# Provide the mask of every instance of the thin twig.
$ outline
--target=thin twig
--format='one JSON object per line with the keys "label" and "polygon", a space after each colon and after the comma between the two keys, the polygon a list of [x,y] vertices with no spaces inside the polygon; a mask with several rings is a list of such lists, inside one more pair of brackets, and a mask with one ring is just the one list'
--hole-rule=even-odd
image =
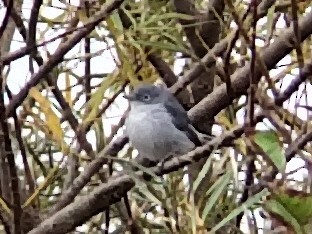
{"label": "thin twig", "polygon": [[0,27],[0,39],[1,39],[6,28],[8,24],[12,9],[13,9],[13,5],[14,1],[13,0],[9,0],[9,2],[7,6],[6,10],[2,23]]}
{"label": "thin twig", "polygon": [[35,73],[34,72],[33,59],[35,56],[37,52],[37,47],[35,46],[36,42],[36,28],[38,20],[39,12],[39,10],[41,6],[43,1],[41,0],[35,0],[31,9],[31,13],[28,26],[27,41],[27,47],[30,48],[35,48],[33,49],[32,49],[29,58],[29,69],[31,74]]}
{"label": "thin twig", "polygon": [[[35,190],[35,185],[34,180],[31,173],[27,157],[27,155],[25,147],[22,136],[22,129],[20,123],[20,121],[17,116],[14,112],[12,118],[13,116],[14,121],[16,136],[19,146],[21,153],[22,158],[25,172],[26,180],[29,187],[29,194],[32,194]],[[12,94],[7,85],[5,87],[7,94],[10,100],[12,98]]]}
{"label": "thin twig", "polygon": [[[36,228],[29,232],[29,234],[63,233],[71,230],[76,226],[103,210],[107,209],[110,205],[120,201],[124,194],[132,188],[135,184],[132,178],[128,175],[121,175],[109,178],[107,183],[101,185],[96,188],[89,194],[79,198],[65,208],[61,210],[45,220]],[[186,154],[168,161],[161,165],[151,168],[150,167],[151,172],[159,176],[175,171],[193,162],[205,157],[209,156],[211,152],[225,144],[226,145],[239,137],[244,133],[244,126],[239,126],[225,133],[202,146]],[[106,160],[107,151],[104,151],[100,153],[96,160]],[[71,215],[71,222],[64,222],[65,217],[68,217],[69,212]],[[144,173],[141,171],[136,171],[137,176],[142,177]],[[258,122],[262,120],[262,116],[258,115],[255,121]],[[62,230],[55,228],[62,226]],[[90,173],[89,168],[85,169]]]}
{"label": "thin twig", "polygon": [[[249,138],[254,133],[255,129],[254,115],[255,113],[255,97],[257,89],[257,83],[255,67],[256,63],[257,56],[256,49],[256,37],[257,15],[257,1],[253,0],[250,4],[252,11],[253,15],[252,32],[251,46],[251,50],[252,56],[251,54],[250,71],[250,87],[248,91],[249,92],[248,99],[247,113],[246,115],[247,123],[246,139],[248,143],[250,143]],[[252,186],[254,182],[254,178],[253,174],[256,168],[255,165],[255,159],[251,145],[247,145],[247,156],[248,158],[246,175],[245,186],[242,196],[238,204],[243,204],[249,197],[249,190],[250,186]],[[236,225],[238,229],[240,226],[241,220],[245,212],[241,212],[236,219]]]}
{"label": "thin twig", "polygon": [[30,88],[38,84],[42,78],[46,76],[56,65],[62,61],[64,55],[76,44],[83,38],[89,34],[95,27],[97,25],[101,22],[113,11],[120,6],[123,0],[115,0],[103,5],[100,11],[97,12],[82,29],[76,32],[65,42],[59,45],[59,46],[55,52],[46,63],[41,66],[40,67],[37,73],[33,74],[30,79],[20,91],[17,95],[14,96],[12,100],[9,104],[6,109],[6,116],[12,116],[13,111],[22,103],[27,96]]}
{"label": "thin twig", "polygon": [[[13,208],[13,233],[18,234],[22,233],[21,224],[21,218],[22,212],[20,194],[19,182],[15,160],[15,156],[13,152],[11,140],[10,136],[10,132],[8,124],[7,119],[3,114],[5,112],[4,95],[3,91],[0,96],[0,113],[3,115],[0,117],[1,133],[1,137],[4,143],[4,153],[3,157],[7,160],[9,167],[9,174],[11,185],[12,198]],[[4,82],[2,74],[0,74],[0,90],[4,90],[3,86]],[[0,73],[2,72],[2,66],[0,66]]]}

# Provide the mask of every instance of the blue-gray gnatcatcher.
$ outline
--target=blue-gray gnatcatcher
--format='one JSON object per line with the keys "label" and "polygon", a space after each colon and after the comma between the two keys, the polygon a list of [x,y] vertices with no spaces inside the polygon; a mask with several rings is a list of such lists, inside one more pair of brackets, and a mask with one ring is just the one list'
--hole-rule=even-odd
{"label": "blue-gray gnatcatcher", "polygon": [[130,101],[130,111],[126,120],[126,130],[129,140],[133,147],[137,149],[141,157],[147,159],[152,162],[159,162],[170,156],[184,154],[201,145],[201,142],[198,137],[188,118],[187,113],[175,97],[164,86],[146,85],[141,85],[134,89],[132,94],[123,96]]}

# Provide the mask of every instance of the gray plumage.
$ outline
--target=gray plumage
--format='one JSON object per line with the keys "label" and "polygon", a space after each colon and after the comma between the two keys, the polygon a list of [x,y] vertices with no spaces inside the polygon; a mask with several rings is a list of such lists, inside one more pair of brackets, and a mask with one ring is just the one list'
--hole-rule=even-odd
{"label": "gray plumage", "polygon": [[191,128],[187,113],[174,96],[164,87],[152,85],[142,85],[133,90],[131,95],[125,96],[130,102],[130,111],[126,120],[126,131],[130,141],[134,148],[136,148],[141,156],[153,162],[158,162],[171,155],[177,155],[185,154],[201,144],[201,143],[193,129]]}

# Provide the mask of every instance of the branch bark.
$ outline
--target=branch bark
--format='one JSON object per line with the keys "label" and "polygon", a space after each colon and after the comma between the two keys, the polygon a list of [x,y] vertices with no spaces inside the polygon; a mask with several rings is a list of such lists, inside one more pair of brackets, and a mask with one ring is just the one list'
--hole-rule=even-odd
{"label": "branch bark", "polygon": [[[249,87],[249,80],[250,64],[248,63],[242,68],[237,70],[231,77],[232,86],[233,90],[233,97],[228,97],[226,90],[226,86],[227,85],[223,84],[217,87],[210,95],[206,97],[202,100],[193,108],[188,113],[190,118],[192,122],[197,122],[200,118],[204,116],[208,116],[208,118],[212,118],[217,115],[219,111],[231,104],[233,100],[241,95],[246,94]],[[275,65],[293,49],[295,45],[294,39],[294,31],[292,26],[286,30],[268,47],[264,50],[261,57],[268,70],[272,69]],[[299,23],[299,27],[301,35],[301,42],[311,35],[312,31],[312,14],[310,11],[306,16],[301,19]],[[257,66],[255,70],[257,80],[261,79],[261,72]]]}
{"label": "branch bark", "polygon": [[[101,185],[88,195],[81,197],[41,223],[38,227],[29,232],[29,234],[58,234],[65,233],[72,230],[77,226],[80,225],[93,216],[106,209],[111,205],[119,201],[135,184],[132,178],[127,175],[120,175],[122,176],[111,177],[106,184]],[[201,147],[196,148],[195,150],[185,155],[179,157],[179,160],[172,160],[167,162],[162,166],[151,168],[152,172],[159,176],[176,170],[191,163],[194,160],[198,160],[205,155],[209,155],[209,153],[216,149],[216,145],[221,146],[240,136],[244,131],[244,127],[240,126]],[[136,173],[139,177],[143,177],[143,173],[140,171]],[[257,120],[260,121],[261,117]],[[99,156],[103,158],[103,155]]]}
{"label": "branch bark", "polygon": [[[132,180],[129,176],[124,175],[119,177],[110,179],[108,183],[101,185],[88,195],[78,199],[69,205],[41,223],[37,228],[33,229],[30,233],[63,233],[74,229],[77,225],[81,224],[94,215],[105,209],[110,205],[120,200],[124,195],[134,184]],[[179,169],[195,160],[199,160],[204,152],[205,156],[214,149],[216,145],[220,146],[238,137],[244,133],[244,126],[241,126],[207,143],[205,146],[199,147],[193,151],[179,158],[178,162],[174,159],[164,164],[163,169],[157,167],[150,169],[158,175],[161,175]],[[225,103],[229,104],[232,100],[226,96],[227,93],[225,85],[221,85],[208,97],[202,100],[199,104],[189,111],[189,116],[193,121],[197,120],[204,115],[214,116],[224,108]],[[273,68],[275,64],[292,50],[295,45],[292,40],[294,32],[292,28],[288,28],[270,47],[266,48],[263,52],[262,58],[268,69]],[[244,68],[240,69],[232,75],[234,93],[236,97],[245,92],[249,86],[249,63]],[[299,26],[300,32],[302,36],[301,40],[306,39],[312,32],[312,11],[300,20]],[[90,177],[94,174],[95,163],[88,166],[80,176],[81,178]],[[97,157],[98,160],[104,160],[105,152]],[[259,79],[261,75],[260,71],[256,69],[256,78]],[[256,118],[257,121],[261,121],[263,116],[259,115]],[[119,146],[128,141],[124,140]],[[279,103],[286,100],[279,99]],[[284,95],[284,99],[290,96]],[[61,230],[58,228],[65,228]]]}
{"label": "branch bark", "polygon": [[27,96],[30,88],[38,84],[42,78],[48,74],[57,64],[61,62],[65,54],[76,44],[83,38],[88,35],[91,31],[111,13],[116,9],[122,4],[124,0],[115,0],[108,3],[109,4],[104,4],[98,12],[87,22],[85,26],[78,31],[73,34],[65,43],[61,44],[55,52],[46,63],[39,68],[38,72],[32,75],[30,79],[17,95],[14,96],[12,100],[9,104],[6,109],[6,116],[12,116],[13,111],[22,103]]}
{"label": "branch bark", "polygon": [[[194,53],[197,58],[202,59],[207,53],[219,40],[221,29],[221,24],[222,16],[225,5],[223,0],[210,0],[206,12],[203,14],[199,13],[195,7],[194,1],[190,0],[174,0],[174,5],[177,12],[194,16],[195,20],[185,20],[181,19],[179,22],[184,26],[184,31]],[[190,85],[191,94],[184,90],[178,97],[182,102],[183,106],[188,110],[201,100],[207,95],[213,91],[216,68],[215,70],[215,62],[214,61],[206,66],[197,78]],[[188,167],[188,172],[190,180],[190,185],[192,186],[193,181],[197,178],[198,174],[205,162],[205,159],[193,164]],[[196,128],[202,132],[207,134],[211,134],[211,130],[213,118],[211,119],[205,117],[199,122],[195,123]],[[208,172],[205,179],[202,180],[195,194],[195,200],[199,200],[200,197],[206,189],[210,181],[209,182],[210,173]]]}

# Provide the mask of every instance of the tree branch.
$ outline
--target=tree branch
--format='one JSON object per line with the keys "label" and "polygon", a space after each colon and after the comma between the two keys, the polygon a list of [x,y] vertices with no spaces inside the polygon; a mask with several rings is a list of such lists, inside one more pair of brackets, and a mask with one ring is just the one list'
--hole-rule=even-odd
{"label": "tree branch", "polygon": [[[86,220],[105,209],[111,204],[119,201],[124,194],[134,186],[132,179],[126,175],[110,178],[108,182],[99,186],[90,194],[83,197],[79,198],[74,202],[44,221],[37,227],[30,232],[30,234],[61,233],[72,230],[76,226],[83,223]],[[214,139],[203,146],[197,148],[193,151],[183,156],[179,156],[178,160],[173,159],[158,167],[151,168],[152,172],[158,175],[162,175],[174,171],[187,165],[194,161],[199,160],[203,155],[207,155],[218,146],[220,147],[241,136],[245,130],[245,125],[239,126],[217,138]],[[282,103],[287,100],[290,96],[291,91],[295,92],[302,81],[310,74],[312,74],[312,63],[302,70],[306,72],[304,77],[297,77],[281,96],[274,100],[275,104]],[[290,160],[299,147],[302,147],[308,140],[312,138],[312,134],[308,133],[297,143],[287,151],[287,160]],[[96,161],[106,160],[105,155],[113,155],[120,150],[118,148],[126,142],[126,138],[119,138],[118,145],[114,152],[108,153],[108,151],[103,150],[97,158]],[[255,116],[254,122],[260,122],[264,116],[260,114]],[[85,171],[89,174],[92,174],[92,170],[89,166]],[[69,217],[73,220],[71,223],[65,222]],[[57,227],[67,228],[60,230],[56,230]],[[142,172],[137,172],[138,175],[142,176]],[[83,214],[83,216],[79,215],[73,215],[71,214]],[[108,200],[113,203],[108,204]],[[111,191],[116,191],[115,193],[111,193]],[[122,192],[121,188],[125,188]],[[96,166],[94,163],[92,167]],[[79,176],[81,177],[83,173]]]}
{"label": "tree branch", "polygon": [[[4,145],[4,154],[2,159],[7,161],[8,163],[10,182],[11,197],[12,197],[11,201],[13,206],[13,220],[12,233],[18,234],[22,233],[21,226],[21,218],[22,212],[20,195],[19,180],[17,172],[17,169],[15,161],[15,155],[14,155],[11,143],[10,132],[8,124],[7,119],[4,115],[5,111],[4,99],[4,95],[3,91],[0,95],[0,113],[2,113],[0,117],[0,141],[2,146],[2,140]],[[3,83],[4,85],[4,80],[2,76],[2,66],[0,66],[0,90],[4,90]]]}
{"label": "tree branch", "polygon": [[90,163],[88,165],[84,170],[73,182],[69,189],[63,192],[56,205],[51,209],[49,213],[52,214],[60,210],[67,205],[73,201],[73,200],[86,183],[88,182],[93,175],[99,171],[103,164],[107,163],[108,159],[104,157],[106,156],[104,155],[116,156],[117,154],[124,146],[128,141],[128,137],[121,137],[116,140],[103,149],[95,159]]}
{"label": "tree branch", "polygon": [[61,62],[65,54],[76,44],[84,37],[88,35],[95,27],[97,25],[105,19],[110,13],[116,9],[122,4],[124,0],[115,0],[108,3],[109,4],[104,4],[98,12],[86,23],[85,27],[81,28],[80,30],[75,32],[67,41],[61,44],[55,52],[46,63],[39,68],[38,72],[32,75],[30,79],[17,95],[14,96],[12,100],[9,104],[6,109],[6,116],[12,116],[13,111],[22,103],[27,96],[30,88],[38,84],[42,78],[52,70],[57,64]]}
{"label": "tree branch", "polygon": [[[221,85],[211,94],[192,109],[189,111],[189,115],[192,120],[195,121],[205,115],[210,115],[214,116],[225,107],[225,103],[229,103],[232,101],[227,96],[226,85]],[[263,59],[269,70],[282,58],[291,51],[292,47],[291,41],[293,33],[292,28],[285,30],[284,34],[279,37],[274,43],[263,51]],[[107,153],[107,155],[115,155],[107,152],[109,148],[109,147],[100,154],[101,156],[96,158],[93,162],[91,162],[74,182],[73,187],[80,187],[80,183],[86,183],[82,181],[89,180],[93,174],[94,175],[106,159],[101,158]],[[237,72],[233,74],[233,85],[235,97],[238,97],[240,94],[245,93],[249,85],[248,83],[249,77],[248,75],[250,67],[248,63],[244,68],[238,70]],[[302,36],[301,39],[303,40],[309,36],[312,32],[312,13],[308,13],[299,23],[299,27]],[[126,137],[121,139],[117,145],[119,147],[111,147],[118,150],[122,148],[127,141]],[[67,200],[71,201],[74,198],[70,196],[73,191],[69,191],[69,194],[64,194]],[[60,212],[65,212],[61,210],[47,220],[54,219]],[[256,70],[257,80],[259,77],[259,71]],[[73,210],[76,207],[72,204],[70,204]],[[170,172],[169,168],[168,171],[165,170],[164,172]],[[279,103],[283,100],[279,99]],[[180,166],[184,166],[183,162]],[[49,222],[48,221],[44,221],[43,223]],[[37,231],[42,229],[36,229]]]}
{"label": "tree branch", "polygon": [[[29,232],[29,234],[41,234],[64,233],[72,230],[76,227],[100,212],[106,209],[111,205],[119,201],[127,191],[129,191],[135,184],[131,176],[125,175],[110,177],[107,183],[100,185],[89,194],[80,198],[42,222],[38,227]],[[209,142],[205,145],[197,148],[189,153],[179,157],[166,162],[162,165],[151,168],[150,170],[157,175],[162,175],[176,170],[190,164],[190,163],[210,154],[213,150],[241,136],[244,132],[244,126],[240,126]],[[144,176],[143,175],[142,171],[135,172],[140,177]],[[100,154],[98,158],[101,158],[105,157],[105,152]],[[262,116],[258,116],[257,121],[262,121]]]}
{"label": "tree branch", "polygon": [[35,0],[31,9],[31,13],[28,26],[27,41],[27,47],[32,48],[33,48],[30,54],[29,59],[29,69],[32,75],[34,73],[33,60],[37,53],[36,40],[36,28],[38,20],[39,10],[42,4],[42,0]]}
{"label": "tree branch", "polygon": [[[243,94],[246,94],[246,92],[249,87],[249,81],[250,65],[249,63],[242,68],[237,70],[231,77],[233,92],[233,97],[228,97],[226,90],[226,86],[227,85],[223,84],[219,86],[208,96],[202,100],[193,108],[188,112],[191,121],[195,122],[201,119],[201,117],[206,116],[212,118],[218,114],[218,112],[226,107],[236,98]],[[277,62],[278,62],[289,53],[291,52],[295,45],[293,38],[294,38],[294,31],[292,27],[286,29],[283,34],[278,37],[272,44],[263,51],[262,55],[262,59],[268,70],[273,69]],[[307,37],[311,35],[312,31],[312,12],[308,12],[300,21],[299,24],[299,28],[301,35],[301,41],[304,41]],[[256,79],[259,80],[261,76],[261,72],[257,66],[255,70],[256,75]],[[205,56],[205,61],[213,59],[212,57]]]}
{"label": "tree branch", "polygon": [[8,24],[12,9],[13,9],[13,5],[14,1],[13,0],[9,0],[9,2],[7,6],[6,10],[2,23],[0,27],[0,39],[1,39],[4,32]]}

